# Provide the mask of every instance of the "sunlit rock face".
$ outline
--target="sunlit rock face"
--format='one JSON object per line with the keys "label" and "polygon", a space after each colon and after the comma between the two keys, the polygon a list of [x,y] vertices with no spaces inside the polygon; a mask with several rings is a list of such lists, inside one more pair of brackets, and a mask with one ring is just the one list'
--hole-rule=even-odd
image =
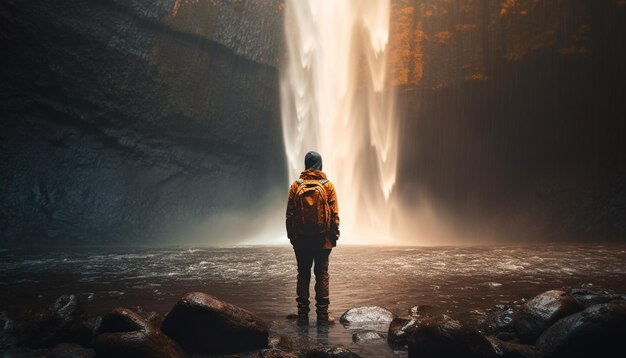
{"label": "sunlit rock face", "polygon": [[[232,212],[240,213],[257,212],[273,189],[286,187],[278,101],[278,73],[275,67],[281,36],[275,34],[282,25],[280,4],[269,1],[234,2],[228,1],[107,0],[103,1],[56,1],[2,2],[0,36],[3,49],[0,92],[2,111],[0,129],[0,242],[15,244],[38,243],[128,243],[155,242],[173,238],[184,240],[181,232],[219,213]],[[212,243],[233,242],[223,234],[229,229],[246,227],[235,219],[226,228],[211,224],[203,238]]]}
{"label": "sunlit rock face", "polygon": [[468,241],[563,239],[619,240],[625,238],[626,174],[623,138],[626,103],[622,98],[626,90],[626,6],[623,1],[545,0],[419,0],[392,0],[390,40],[390,69],[394,82],[399,88],[398,109],[402,118],[396,194],[404,204],[408,229],[407,240],[428,243],[440,243],[451,238]]}

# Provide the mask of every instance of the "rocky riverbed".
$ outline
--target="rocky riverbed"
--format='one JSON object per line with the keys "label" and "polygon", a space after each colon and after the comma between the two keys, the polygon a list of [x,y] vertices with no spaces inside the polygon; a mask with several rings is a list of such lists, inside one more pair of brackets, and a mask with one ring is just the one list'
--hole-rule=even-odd
{"label": "rocky riverbed", "polygon": [[[117,306],[127,309],[115,314],[125,316],[134,330],[148,331],[144,322],[125,310],[136,313],[155,327],[161,327],[161,322],[188,292],[203,292],[253,313],[268,326],[268,347],[280,344],[283,350],[299,354],[308,350],[341,347],[364,357],[405,357],[408,353],[410,331],[424,320],[431,331],[441,324],[474,328],[501,349],[531,349],[541,341],[538,330],[547,330],[561,319],[578,314],[589,307],[620,299],[626,290],[626,249],[620,245],[543,245],[539,246],[445,247],[337,247],[331,255],[331,310],[339,322],[333,326],[317,328],[313,315],[309,325],[300,326],[285,317],[295,311],[295,258],[290,247],[174,248],[86,248],[43,250],[29,249],[0,251],[0,309],[8,319],[0,356],[24,356],[76,349],[92,345],[89,341],[97,335],[99,317],[108,317]],[[59,327],[60,322],[73,322],[66,333],[42,336],[37,329],[22,330],[20,334],[11,330],[36,317],[58,317],[59,307],[82,307],[78,310],[62,309],[76,319],[46,318],[42,327]],[[522,307],[560,307],[562,301],[564,307],[543,313],[546,319],[538,319],[531,313],[520,312]],[[38,344],[24,344],[35,337]],[[114,334],[111,327],[102,333]],[[167,335],[176,342],[181,338]]]}
{"label": "rocky riverbed", "polygon": [[[345,347],[304,344],[298,338],[272,334],[267,322],[252,312],[202,292],[191,292],[183,295],[164,317],[156,312],[147,312],[141,307],[114,307],[102,317],[86,314],[77,295],[61,295],[48,307],[29,310],[18,319],[11,318],[4,312],[0,313],[0,349],[5,357],[193,357],[216,356],[243,357],[360,357]],[[605,357],[626,355],[626,348],[620,338],[626,334],[626,295],[584,285],[568,291],[550,290],[530,298],[470,312],[471,320],[459,320],[444,314],[431,314],[426,306],[409,307],[405,316],[399,317],[383,307],[375,306],[354,307],[343,313],[338,323],[346,329],[356,330],[352,340],[361,344],[386,344],[393,348],[395,355],[413,357]],[[388,327],[386,335],[378,333],[382,325]],[[291,324],[303,326],[302,321]]]}

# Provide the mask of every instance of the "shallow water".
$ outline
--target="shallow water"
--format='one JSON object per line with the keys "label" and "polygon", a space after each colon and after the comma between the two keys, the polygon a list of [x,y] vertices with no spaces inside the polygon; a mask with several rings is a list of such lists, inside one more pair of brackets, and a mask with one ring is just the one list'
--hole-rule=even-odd
{"label": "shallow water", "polygon": [[[356,344],[351,338],[356,329],[338,324],[326,330],[316,330],[314,319],[308,329],[299,328],[284,316],[295,311],[295,259],[291,247],[237,247],[231,248],[106,248],[43,250],[0,250],[0,309],[17,313],[27,308],[43,306],[62,293],[76,293],[89,313],[103,314],[114,306],[140,306],[165,314],[184,292],[203,291],[250,310],[270,322],[271,333],[294,337],[303,345],[318,341],[327,345],[341,345],[365,356],[403,356],[407,352],[391,350],[384,341]],[[434,312],[444,312],[465,319],[469,310],[529,297],[549,289],[577,287],[586,284],[626,293],[626,245],[543,245],[539,246],[441,247],[337,247],[330,256],[331,311],[338,317],[349,307],[364,305],[381,305],[402,316],[416,304],[433,306]],[[386,326],[379,329],[386,337]]]}

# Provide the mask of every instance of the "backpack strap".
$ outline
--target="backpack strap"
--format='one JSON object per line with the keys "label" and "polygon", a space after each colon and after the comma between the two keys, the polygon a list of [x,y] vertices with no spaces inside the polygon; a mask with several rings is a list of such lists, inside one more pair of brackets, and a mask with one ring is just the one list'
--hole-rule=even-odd
{"label": "backpack strap", "polygon": [[[321,181],[320,179],[320,184],[324,185],[325,184],[329,182],[329,180],[327,179],[322,179]],[[304,183],[304,180],[300,178],[301,179],[297,179],[296,182],[297,182],[299,186],[300,185]]]}

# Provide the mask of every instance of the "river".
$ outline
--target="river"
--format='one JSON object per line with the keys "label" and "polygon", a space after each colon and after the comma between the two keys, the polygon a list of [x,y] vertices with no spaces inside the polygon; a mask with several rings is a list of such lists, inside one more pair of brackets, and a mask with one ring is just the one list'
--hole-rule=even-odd
{"label": "river", "polygon": [[[329,329],[317,330],[313,318],[309,329],[299,329],[294,322],[285,319],[286,314],[295,312],[295,259],[292,249],[286,246],[208,248],[188,247],[153,248],[139,247],[51,249],[20,249],[0,251],[0,310],[16,313],[32,307],[42,307],[61,294],[72,293],[77,294],[88,313],[101,314],[116,306],[142,306],[146,310],[165,314],[184,292],[202,291],[255,312],[270,323],[270,334],[288,335],[304,344],[312,342],[346,347],[364,356],[405,356],[406,352],[392,349],[382,340],[366,343],[354,343],[351,338],[356,329],[337,324]],[[330,256],[331,311],[338,317],[348,308],[363,305],[378,305],[404,316],[412,305],[429,305],[434,313],[444,313],[466,320],[469,310],[490,308],[494,305],[531,297],[545,290],[586,286],[599,287],[626,294],[626,245],[573,245],[420,247],[344,246],[340,243]],[[381,333],[386,336],[386,327],[380,327]]]}

